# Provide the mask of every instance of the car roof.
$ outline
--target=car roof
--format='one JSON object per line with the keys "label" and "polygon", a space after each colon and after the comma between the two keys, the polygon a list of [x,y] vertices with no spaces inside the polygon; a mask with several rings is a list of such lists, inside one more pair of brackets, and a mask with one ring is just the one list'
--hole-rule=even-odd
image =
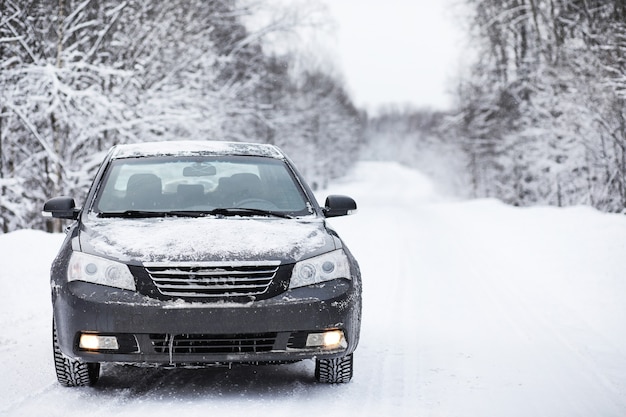
{"label": "car roof", "polygon": [[115,159],[141,157],[164,156],[182,156],[205,155],[231,155],[260,156],[280,159],[284,159],[285,157],[281,150],[274,145],[266,144],[236,142],[216,141],[201,141],[186,140],[182,141],[145,142],[141,143],[116,145],[111,150],[111,158]]}

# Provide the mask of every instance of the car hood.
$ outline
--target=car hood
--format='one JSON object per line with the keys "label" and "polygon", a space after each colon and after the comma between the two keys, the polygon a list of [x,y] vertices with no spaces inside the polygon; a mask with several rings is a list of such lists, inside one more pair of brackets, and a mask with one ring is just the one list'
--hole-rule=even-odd
{"label": "car hood", "polygon": [[279,260],[283,263],[293,262],[335,249],[337,242],[326,228],[323,219],[284,219],[237,217],[215,218],[164,218],[122,219],[118,218],[102,219],[93,216],[82,224],[79,238],[82,251],[128,263],[161,262],[243,261],[266,260]]}

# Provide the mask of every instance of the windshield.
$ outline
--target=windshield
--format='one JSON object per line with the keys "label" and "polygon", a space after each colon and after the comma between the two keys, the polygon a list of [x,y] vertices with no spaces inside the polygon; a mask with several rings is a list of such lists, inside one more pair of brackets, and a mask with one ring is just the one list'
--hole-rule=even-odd
{"label": "windshield", "polygon": [[192,213],[225,214],[227,209],[240,209],[237,214],[247,209],[249,213],[259,214],[265,212],[295,216],[311,214],[310,205],[297,181],[284,161],[265,157],[233,156],[195,156],[191,157],[157,157],[118,159],[112,161],[99,188],[92,211],[103,215],[119,213]]}

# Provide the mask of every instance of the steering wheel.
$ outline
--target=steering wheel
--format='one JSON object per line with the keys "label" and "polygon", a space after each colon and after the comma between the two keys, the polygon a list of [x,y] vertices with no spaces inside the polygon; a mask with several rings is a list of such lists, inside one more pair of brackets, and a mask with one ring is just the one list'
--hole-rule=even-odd
{"label": "steering wheel", "polygon": [[248,208],[266,210],[274,210],[278,208],[274,203],[268,200],[263,199],[259,198],[247,198],[236,202],[235,206],[238,208]]}

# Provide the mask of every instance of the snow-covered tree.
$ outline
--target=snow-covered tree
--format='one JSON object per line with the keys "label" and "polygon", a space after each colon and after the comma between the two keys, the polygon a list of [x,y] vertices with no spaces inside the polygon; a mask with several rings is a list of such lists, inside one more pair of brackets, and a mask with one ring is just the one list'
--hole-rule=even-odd
{"label": "snow-covered tree", "polygon": [[624,153],[626,134],[624,119],[625,65],[626,6],[623,1],[578,0],[467,0],[474,11],[475,39],[481,53],[472,75],[461,83],[458,94],[460,111],[456,118],[458,134],[463,137],[471,160],[476,194],[493,195],[513,204],[524,205],[538,203],[561,205],[588,203],[604,210],[623,211],[626,204]]}

